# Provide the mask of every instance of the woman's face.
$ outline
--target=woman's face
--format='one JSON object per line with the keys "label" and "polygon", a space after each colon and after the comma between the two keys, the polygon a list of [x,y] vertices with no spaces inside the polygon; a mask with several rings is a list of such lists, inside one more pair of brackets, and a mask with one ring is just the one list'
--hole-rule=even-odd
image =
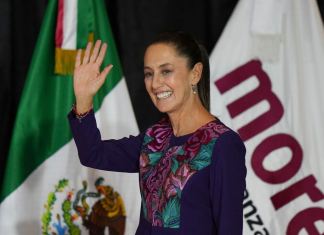
{"label": "woman's face", "polygon": [[180,110],[186,106],[192,97],[193,95],[191,88],[191,84],[193,84],[193,74],[192,70],[188,68],[187,58],[178,55],[176,49],[171,45],[163,43],[157,43],[159,44],[154,44],[148,47],[145,53],[144,60],[144,78],[146,89],[157,109],[161,112],[170,113]]}

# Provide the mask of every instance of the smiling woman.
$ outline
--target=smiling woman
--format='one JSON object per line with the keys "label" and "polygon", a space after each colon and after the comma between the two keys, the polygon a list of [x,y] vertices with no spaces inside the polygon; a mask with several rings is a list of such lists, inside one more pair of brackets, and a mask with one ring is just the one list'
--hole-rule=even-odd
{"label": "smiling woman", "polygon": [[76,104],[74,110],[68,115],[74,138],[77,146],[81,163],[89,167],[106,170],[125,172],[139,172],[140,187],[142,199],[140,221],[136,235],[146,235],[150,234],[161,235],[193,235],[202,234],[206,235],[223,234],[242,235],[243,211],[242,206],[246,172],[245,163],[245,147],[239,136],[219,120],[209,113],[209,69],[208,58],[202,46],[197,43],[190,35],[182,32],[161,34],[147,46],[144,58],[144,80],[146,89],[157,109],[161,112],[166,113],[167,117],[150,127],[144,132],[137,136],[132,136],[118,140],[101,140],[100,133],[96,126],[92,104],[93,97],[102,85],[112,66],[108,66],[100,73],[99,69],[106,51],[106,45],[97,41],[91,53],[91,43],[87,46],[84,58],[78,53],[74,75],[74,90],[76,98]]}
{"label": "smiling woman", "polygon": [[147,91],[157,109],[161,112],[165,112],[169,115],[176,112],[176,115],[184,109],[191,109],[188,106],[201,104],[199,99],[191,90],[191,86],[196,86],[201,73],[202,67],[201,63],[197,64],[193,70],[189,69],[187,63],[186,58],[178,56],[173,46],[160,43],[152,45],[147,49],[144,60],[145,68],[144,70],[145,84]]}
{"label": "smiling woman", "polygon": [[[215,119],[208,111],[209,107],[209,68],[208,57],[203,47],[196,42],[191,36],[182,32],[176,33],[165,33],[160,35],[154,40],[150,44],[147,48],[144,58],[144,73],[146,89],[157,109],[161,112],[167,113],[170,118],[173,128],[174,134],[178,136],[191,133],[205,123]],[[191,113],[190,120],[191,118],[190,126],[182,125],[184,118],[188,117],[186,113]],[[193,117],[197,117],[193,123]]]}

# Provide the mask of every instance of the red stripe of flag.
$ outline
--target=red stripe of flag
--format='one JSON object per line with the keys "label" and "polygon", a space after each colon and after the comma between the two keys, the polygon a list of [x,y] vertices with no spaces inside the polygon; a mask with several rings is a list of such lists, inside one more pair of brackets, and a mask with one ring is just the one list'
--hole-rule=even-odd
{"label": "red stripe of flag", "polygon": [[63,26],[64,8],[64,0],[59,0],[58,3],[58,7],[57,22],[56,27],[55,40],[55,44],[56,48],[61,48],[63,41]]}

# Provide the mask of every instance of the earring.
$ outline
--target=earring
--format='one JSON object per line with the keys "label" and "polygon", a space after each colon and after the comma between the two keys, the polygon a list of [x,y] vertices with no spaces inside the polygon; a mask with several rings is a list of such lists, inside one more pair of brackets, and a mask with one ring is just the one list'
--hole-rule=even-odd
{"label": "earring", "polygon": [[197,85],[195,84],[190,85],[192,86],[192,90],[194,94],[198,94],[196,93],[198,92]]}

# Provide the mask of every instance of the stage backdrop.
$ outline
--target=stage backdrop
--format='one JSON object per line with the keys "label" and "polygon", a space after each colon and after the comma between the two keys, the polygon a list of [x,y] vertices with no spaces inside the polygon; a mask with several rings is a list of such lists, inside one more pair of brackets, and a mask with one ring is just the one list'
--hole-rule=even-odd
{"label": "stage backdrop", "polygon": [[[301,234],[318,234],[316,230],[323,232],[322,193],[319,157],[322,152],[318,141],[322,136],[323,125],[318,121],[308,121],[320,117],[324,109],[313,100],[320,95],[320,79],[323,73],[318,74],[316,84],[310,82],[312,71],[305,68],[317,65],[319,60],[312,56],[304,57],[304,52],[309,50],[312,55],[320,52],[316,45],[320,45],[323,40],[315,44],[313,36],[324,28],[322,23],[315,29],[313,16],[318,18],[318,14],[307,15],[308,9],[315,9],[314,1],[304,7],[299,0],[295,4],[284,6],[285,12],[278,11],[283,3],[292,4],[292,1],[271,1],[265,8],[261,1],[251,0],[251,3],[240,3],[233,14],[232,22],[239,17],[243,24],[235,22],[235,29],[229,29],[231,22],[226,28],[235,38],[223,38],[230,33],[224,33],[221,41],[214,51],[212,58],[219,58],[212,63],[213,75],[212,80],[213,96],[213,112],[232,127],[251,137],[244,140],[248,148],[247,163],[249,170],[245,204],[245,234],[285,234],[290,223],[295,232],[308,222],[310,228],[315,220],[317,227],[308,233],[304,229]],[[160,117],[148,99],[143,86],[142,57],[144,45],[152,36],[161,31],[178,29],[190,32],[206,45],[209,52],[213,49],[222,30],[238,0],[216,0],[198,1],[194,0],[160,1],[106,0],[106,7],[102,6],[102,10],[106,9],[110,18],[112,30],[119,53],[139,128],[143,130]],[[30,65],[41,23],[45,20],[45,9],[50,1],[44,0],[21,1],[17,0],[2,0],[0,4],[0,18],[2,23],[0,29],[0,63],[0,71],[2,76],[0,90],[0,101],[2,113],[0,117],[0,180],[5,171],[8,154],[18,103],[28,103],[20,95],[25,86],[26,73]],[[63,202],[68,206],[71,199],[75,200],[78,194],[80,203],[82,194],[86,191],[96,193],[96,185],[108,186],[111,178],[119,182],[119,175],[110,174],[106,181],[101,181],[96,171],[85,171],[78,163],[74,147],[71,147],[71,162],[64,162],[66,169],[59,169],[68,172],[70,164],[78,167],[65,175],[77,173],[73,184],[67,185],[71,181],[51,179],[42,192],[34,191],[35,198],[27,199],[16,206],[14,201],[0,217],[0,234],[3,228],[26,234],[41,233],[41,217],[48,219],[51,212],[50,205],[57,199],[55,211],[63,211],[60,207]],[[228,83],[229,79],[220,79],[244,65],[258,68],[258,73],[250,79],[249,72],[240,84]],[[123,136],[137,132],[135,126],[111,136],[105,134],[105,127],[111,133],[109,126],[112,108],[103,116],[97,115],[99,124],[104,133],[103,138]],[[12,226],[11,220],[17,213],[8,208],[33,212],[26,217],[30,222],[24,222],[20,216],[13,220],[19,222],[19,227]],[[51,229],[64,228],[63,217],[57,217],[53,209]],[[37,174],[30,174],[26,179],[46,182],[47,178],[41,179],[36,169]],[[252,121],[269,109],[266,117],[267,121]],[[266,181],[283,176],[290,178],[277,183]],[[123,193],[121,183],[111,185],[118,193]],[[253,26],[248,21],[247,11],[253,12]],[[271,197],[282,191],[287,193],[278,195],[280,203]],[[324,0],[317,0],[318,4],[323,13]],[[283,38],[289,30],[294,32],[293,37]],[[247,125],[251,121],[256,128],[256,132],[249,131],[254,129]],[[242,96],[248,103],[235,102]],[[126,205],[126,214],[138,212],[128,210],[130,205]],[[248,33],[251,29],[255,36],[250,40]],[[28,183],[26,189],[31,191],[36,189]],[[289,54],[283,54],[289,48],[296,48]],[[295,71],[282,69],[294,65]],[[247,94],[256,88],[252,99]],[[70,92],[67,96],[67,103],[72,102]],[[32,207],[37,199],[37,213]],[[302,159],[298,166],[295,155]],[[86,174],[89,182],[81,182]],[[289,14],[296,21],[287,21]],[[226,49],[225,55],[215,52]],[[25,159],[30,158],[29,152],[25,151]],[[27,228],[28,224],[30,230],[19,231],[19,228]],[[65,106],[61,109],[65,112],[71,107]],[[290,168],[299,170],[289,174]],[[32,93],[31,98],[40,96],[36,93]],[[249,46],[252,40],[257,47]],[[98,115],[104,109],[98,107]],[[255,23],[259,21],[264,22],[261,26]],[[258,12],[264,14],[265,20],[261,20],[262,16]],[[274,135],[274,139],[263,142]],[[262,89],[256,89],[260,82]],[[76,213],[70,219],[77,219]],[[55,47],[52,39],[50,47]],[[101,104],[105,104],[106,99],[102,99]],[[119,118],[128,116],[117,114]],[[279,24],[283,17],[285,23]],[[30,220],[36,213],[38,217]],[[60,176],[56,171],[51,174]],[[45,196],[49,201],[42,201]],[[42,98],[48,98],[46,93]],[[18,175],[20,171],[13,171]],[[306,185],[310,188],[300,187]],[[53,53],[54,49],[47,54]]]}
{"label": "stage backdrop", "polygon": [[210,58],[211,64],[212,112],[239,132],[247,147],[246,165],[248,170],[244,204],[244,234],[259,234],[318,235],[324,233],[324,148],[322,143],[324,139],[324,126],[323,122],[324,110],[324,78],[324,30],[315,0],[288,0],[284,1],[272,0],[241,0],[237,6]]}

